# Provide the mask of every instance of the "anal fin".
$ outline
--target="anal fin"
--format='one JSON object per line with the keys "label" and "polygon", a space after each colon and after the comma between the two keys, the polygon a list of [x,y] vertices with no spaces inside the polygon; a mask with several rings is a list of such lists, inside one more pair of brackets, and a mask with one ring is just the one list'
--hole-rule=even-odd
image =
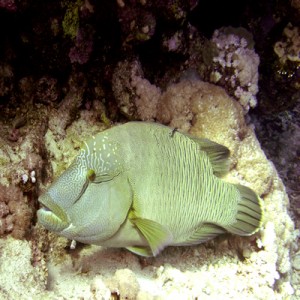
{"label": "anal fin", "polygon": [[199,228],[195,230],[189,238],[180,244],[181,245],[194,245],[202,243],[214,238],[217,236],[226,232],[223,228],[217,225],[210,223],[203,223]]}

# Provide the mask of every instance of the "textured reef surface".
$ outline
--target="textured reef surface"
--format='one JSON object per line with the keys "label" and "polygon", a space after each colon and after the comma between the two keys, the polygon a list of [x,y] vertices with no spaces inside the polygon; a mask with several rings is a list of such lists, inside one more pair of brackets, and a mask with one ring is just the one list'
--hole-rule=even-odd
{"label": "textured reef surface", "polygon": [[[300,117],[300,1],[222,1],[155,1],[139,0],[95,1],[91,0],[36,1],[0,0],[0,262],[0,299],[300,299],[300,293],[300,195],[299,125]],[[203,244],[191,247],[169,247],[155,258],[142,258],[122,249],[111,249],[74,243],[47,231],[37,223],[36,212],[39,207],[37,198],[69,165],[85,140],[99,131],[131,120],[154,121],[193,135],[208,138],[230,148],[230,170],[223,180],[250,186],[264,201],[264,218],[261,230],[251,237],[243,238],[230,235],[224,235]]]}

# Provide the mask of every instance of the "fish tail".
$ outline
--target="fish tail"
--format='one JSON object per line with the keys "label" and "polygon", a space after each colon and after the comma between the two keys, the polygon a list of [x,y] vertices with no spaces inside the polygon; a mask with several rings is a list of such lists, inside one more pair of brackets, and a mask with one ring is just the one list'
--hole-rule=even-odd
{"label": "fish tail", "polygon": [[241,200],[238,204],[238,207],[236,217],[236,222],[225,228],[230,232],[242,236],[248,236],[253,234],[259,230],[262,224],[263,214],[262,201],[256,193],[249,188],[245,186],[239,185],[235,185],[239,191],[241,196]]}

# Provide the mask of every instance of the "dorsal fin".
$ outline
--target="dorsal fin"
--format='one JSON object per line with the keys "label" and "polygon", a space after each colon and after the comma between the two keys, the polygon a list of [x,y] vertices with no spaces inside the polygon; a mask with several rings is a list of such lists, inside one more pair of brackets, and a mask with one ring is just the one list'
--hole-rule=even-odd
{"label": "dorsal fin", "polygon": [[213,171],[215,176],[221,177],[227,174],[229,170],[229,161],[228,159],[230,154],[230,150],[226,147],[210,140],[205,138],[198,138],[191,136],[188,137],[200,145],[201,149],[202,150],[206,152],[209,158],[212,165]]}

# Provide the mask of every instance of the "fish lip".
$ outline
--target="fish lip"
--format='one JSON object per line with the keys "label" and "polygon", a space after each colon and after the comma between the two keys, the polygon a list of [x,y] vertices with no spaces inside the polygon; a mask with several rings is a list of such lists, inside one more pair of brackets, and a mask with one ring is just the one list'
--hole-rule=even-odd
{"label": "fish lip", "polygon": [[43,226],[52,231],[57,231],[57,232],[61,231],[66,228],[70,225],[70,220],[68,216],[65,212],[63,208],[55,202],[49,194],[50,193],[46,193],[42,195],[41,195],[38,200],[41,205],[37,212],[38,220]]}
{"label": "fish lip", "polygon": [[53,213],[52,209],[51,209],[47,206],[41,203],[42,206],[39,208],[44,211],[51,212]]}
{"label": "fish lip", "polygon": [[41,205],[40,209],[38,210],[41,210],[53,213],[53,214],[57,215],[58,211],[59,212],[57,208],[57,204],[52,204],[52,202],[46,200],[51,200],[51,199],[50,195],[46,194],[42,194],[44,195],[40,196],[38,200]]}

